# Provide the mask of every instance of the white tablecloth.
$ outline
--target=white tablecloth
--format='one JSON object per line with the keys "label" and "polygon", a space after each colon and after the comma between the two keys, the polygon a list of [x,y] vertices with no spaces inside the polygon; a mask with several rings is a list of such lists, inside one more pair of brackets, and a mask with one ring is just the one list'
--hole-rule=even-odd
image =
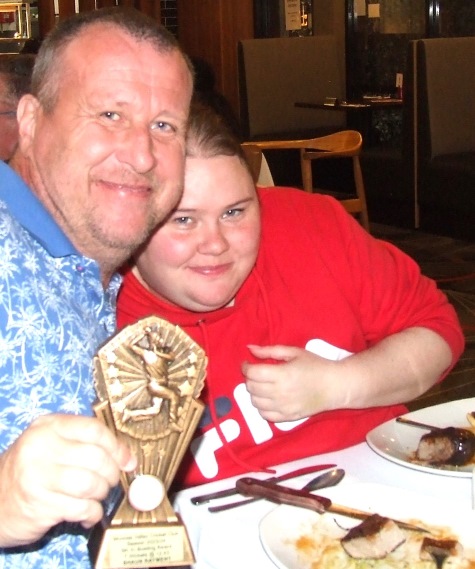
{"label": "white tablecloth", "polygon": [[[200,494],[230,487],[238,477],[184,490],[175,496],[174,507],[186,525],[196,560],[194,569],[244,569],[258,567],[262,569],[275,569],[275,565],[268,557],[262,547],[259,536],[259,523],[263,516],[277,506],[264,500],[220,513],[209,513],[207,504],[197,506],[192,504],[190,498]],[[412,491],[431,497],[448,499],[464,508],[470,508],[472,501],[472,483],[470,478],[447,476],[423,472],[396,464],[381,457],[369,448],[365,442],[356,446],[340,451],[311,457],[276,467],[277,474],[313,464],[333,463],[346,470],[347,475],[341,484],[356,482],[373,482]],[[310,475],[285,482],[289,486],[302,487],[304,483],[316,475]],[[214,504],[237,500],[235,496],[214,502]],[[256,473],[255,477],[266,478]]]}

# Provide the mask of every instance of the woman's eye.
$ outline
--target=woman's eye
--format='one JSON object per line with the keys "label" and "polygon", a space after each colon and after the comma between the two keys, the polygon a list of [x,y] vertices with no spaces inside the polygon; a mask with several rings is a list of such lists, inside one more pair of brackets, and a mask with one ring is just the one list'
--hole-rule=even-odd
{"label": "woman's eye", "polygon": [[186,216],[179,216],[181,217],[177,217],[173,220],[175,224],[180,225],[187,225],[191,223],[192,221],[192,219],[190,217]]}
{"label": "woman's eye", "polygon": [[223,213],[223,217],[227,218],[231,217],[235,217],[239,215],[244,211],[243,208],[232,208]]}

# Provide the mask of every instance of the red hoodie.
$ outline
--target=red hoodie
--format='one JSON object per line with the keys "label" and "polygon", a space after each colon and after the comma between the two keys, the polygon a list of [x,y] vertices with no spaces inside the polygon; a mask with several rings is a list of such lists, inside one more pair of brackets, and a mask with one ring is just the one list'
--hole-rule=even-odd
{"label": "red hoodie", "polygon": [[[262,239],[256,266],[238,293],[233,306],[207,313],[190,312],[161,300],[142,286],[131,272],[126,273],[118,302],[118,323],[120,328],[152,313],[180,326],[206,351],[209,361],[206,386],[201,396],[207,407],[176,481],[182,486],[191,486],[316,454],[337,450],[363,441],[367,432],[377,425],[405,412],[406,408],[400,405],[359,410],[345,409],[321,413],[301,421],[273,424],[264,420],[252,405],[241,372],[242,361],[255,361],[246,346],[250,344],[265,345],[282,344],[306,348],[330,359],[337,359],[366,349],[389,335],[413,326],[423,326],[440,334],[451,345],[454,365],[463,350],[464,340],[455,311],[433,281],[421,275],[417,264],[394,246],[372,238],[333,198],[286,188],[259,189],[262,221]],[[208,407],[211,398],[222,433],[213,424]]]}

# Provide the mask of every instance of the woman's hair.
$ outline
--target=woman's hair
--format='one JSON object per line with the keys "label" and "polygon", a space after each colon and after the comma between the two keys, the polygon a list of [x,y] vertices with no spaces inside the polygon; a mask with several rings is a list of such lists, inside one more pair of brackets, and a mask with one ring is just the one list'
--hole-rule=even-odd
{"label": "woman's hair", "polygon": [[[131,8],[110,7],[80,13],[59,23],[48,35],[42,43],[37,56],[32,78],[31,90],[47,112],[51,112],[57,101],[61,79],[61,73],[65,73],[64,64],[61,60],[65,48],[87,28],[96,25],[107,25],[118,28],[136,40],[149,43],[155,47],[157,52],[164,53],[178,51],[182,54],[193,76],[193,66],[182,50],[176,38],[168,30],[146,15],[135,9]],[[105,51],[108,46],[104,46]]]}
{"label": "woman's hair", "polygon": [[249,168],[239,140],[225,119],[212,108],[206,105],[200,103],[194,102],[191,107],[188,124],[186,150],[187,157],[204,158],[209,158],[219,156],[236,156]]}
{"label": "woman's hair", "polygon": [[31,54],[12,54],[0,57],[0,75],[5,76],[5,81],[8,91],[5,95],[16,105],[21,96],[29,92],[30,88],[31,76],[33,67],[35,60],[35,56]]}

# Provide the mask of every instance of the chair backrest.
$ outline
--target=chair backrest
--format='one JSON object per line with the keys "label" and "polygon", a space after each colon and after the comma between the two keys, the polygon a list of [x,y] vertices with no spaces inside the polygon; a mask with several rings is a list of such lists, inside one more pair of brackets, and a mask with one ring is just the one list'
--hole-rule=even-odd
{"label": "chair backrest", "polygon": [[298,101],[323,101],[327,97],[335,97],[341,99],[345,97],[344,73],[343,69],[344,58],[340,57],[335,36],[313,36],[298,38],[272,38],[243,40],[239,42],[238,49],[240,94],[240,115],[246,139],[255,140],[272,137],[276,138],[282,133],[305,136],[311,131],[325,133],[343,129],[346,121],[345,113],[332,113],[322,110],[296,108],[294,104]]}
{"label": "chair backrest", "polygon": [[274,186],[274,181],[267,161],[261,149],[257,145],[243,143],[242,147],[244,153],[252,174],[254,182],[258,185],[268,187]]}
{"label": "chair backrest", "polygon": [[420,150],[426,153],[428,158],[449,154],[475,151],[475,37],[462,37],[460,38],[440,38],[417,40],[417,91],[420,135],[429,137],[425,142],[421,141]]}
{"label": "chair backrest", "polygon": [[[308,139],[253,141],[242,144],[244,151],[250,158],[250,164],[254,174],[254,178],[260,174],[260,163],[256,157],[259,151],[272,150],[299,150],[303,189],[308,192],[314,191],[312,168],[312,161],[317,160],[326,160],[338,158],[348,158],[352,160],[353,174],[356,196],[348,199],[340,199],[341,203],[349,213],[357,215],[364,228],[369,231],[369,222],[364,185],[359,158],[362,150],[362,138],[359,132],[352,130],[345,130],[327,136]],[[319,191],[325,193],[319,187]]]}
{"label": "chair backrest", "polygon": [[316,153],[321,152],[323,157],[335,157],[335,153],[339,153],[340,156],[349,156],[355,153],[360,154],[362,146],[362,136],[358,131],[352,130],[343,130],[326,136],[302,139],[282,140],[252,141],[248,143],[243,143],[243,147],[248,146],[260,148],[261,150],[282,149],[300,149],[309,151],[312,150]]}

